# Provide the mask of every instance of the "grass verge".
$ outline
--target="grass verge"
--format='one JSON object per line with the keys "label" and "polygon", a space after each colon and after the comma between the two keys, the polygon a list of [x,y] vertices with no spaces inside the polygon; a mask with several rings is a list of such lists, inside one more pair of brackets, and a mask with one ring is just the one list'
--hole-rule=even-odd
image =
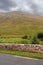
{"label": "grass verge", "polygon": [[20,51],[8,50],[4,50],[0,49],[0,53],[2,53],[14,55],[27,57],[35,58],[39,59],[43,59],[43,54],[33,53]]}

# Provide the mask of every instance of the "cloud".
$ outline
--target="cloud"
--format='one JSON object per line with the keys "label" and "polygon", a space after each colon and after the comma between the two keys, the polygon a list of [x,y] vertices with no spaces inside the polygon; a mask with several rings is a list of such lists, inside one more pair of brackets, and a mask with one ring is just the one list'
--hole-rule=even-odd
{"label": "cloud", "polygon": [[0,0],[0,11],[4,11],[2,12],[7,11],[13,11],[16,10],[14,11],[19,10],[24,11],[32,13],[38,14],[42,15],[43,13],[43,0]]}
{"label": "cloud", "polygon": [[0,11],[9,11],[10,9],[11,8],[16,6],[15,1],[13,4],[13,1],[9,0],[0,0]]}

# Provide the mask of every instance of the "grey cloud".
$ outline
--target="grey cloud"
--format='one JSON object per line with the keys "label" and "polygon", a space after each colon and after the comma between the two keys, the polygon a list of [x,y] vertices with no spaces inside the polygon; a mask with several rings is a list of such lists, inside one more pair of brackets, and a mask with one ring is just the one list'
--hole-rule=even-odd
{"label": "grey cloud", "polygon": [[0,0],[0,10],[2,10],[9,11],[10,9],[10,7],[15,7],[17,5],[10,0]]}
{"label": "grey cloud", "polygon": [[42,15],[43,11],[43,0],[16,0],[15,2],[18,8],[18,10],[26,11],[32,13],[38,14]]}
{"label": "grey cloud", "polygon": [[43,0],[28,0],[28,7],[30,3],[30,8],[32,9],[31,12],[36,14],[43,15]]}
{"label": "grey cloud", "polygon": [[26,11],[32,13],[38,14],[42,15],[43,13],[43,0],[0,0],[0,10],[4,11],[8,11],[17,10]]}

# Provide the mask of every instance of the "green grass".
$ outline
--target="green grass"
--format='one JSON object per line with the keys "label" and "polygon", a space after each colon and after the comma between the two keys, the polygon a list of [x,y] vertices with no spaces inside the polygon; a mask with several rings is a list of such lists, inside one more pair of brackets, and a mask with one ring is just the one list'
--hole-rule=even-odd
{"label": "green grass", "polygon": [[[31,44],[32,42],[32,38],[25,39],[19,38],[0,38],[0,43],[5,44]],[[39,44],[43,45],[43,41],[38,40]]]}
{"label": "green grass", "polygon": [[21,56],[34,58],[43,59],[43,54],[34,53],[26,52],[19,51],[7,50],[1,50],[0,48],[0,53],[10,54],[15,55]]}
{"label": "green grass", "polygon": [[21,43],[24,44],[30,44],[31,42],[31,40],[27,39],[26,40],[21,38],[0,38],[0,43],[7,44],[5,43],[9,44],[13,43],[12,44],[14,43],[15,45],[16,43],[21,44]]}

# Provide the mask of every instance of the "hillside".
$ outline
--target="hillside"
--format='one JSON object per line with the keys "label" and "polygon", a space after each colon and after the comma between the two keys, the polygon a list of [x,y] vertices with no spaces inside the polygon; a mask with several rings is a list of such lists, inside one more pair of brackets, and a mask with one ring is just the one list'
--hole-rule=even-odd
{"label": "hillside", "polygon": [[5,13],[0,13],[0,37],[20,37],[24,35],[26,35],[30,36],[38,33],[39,32],[43,32],[43,17],[39,16],[35,16],[35,15],[23,12],[17,11],[13,12]]}

